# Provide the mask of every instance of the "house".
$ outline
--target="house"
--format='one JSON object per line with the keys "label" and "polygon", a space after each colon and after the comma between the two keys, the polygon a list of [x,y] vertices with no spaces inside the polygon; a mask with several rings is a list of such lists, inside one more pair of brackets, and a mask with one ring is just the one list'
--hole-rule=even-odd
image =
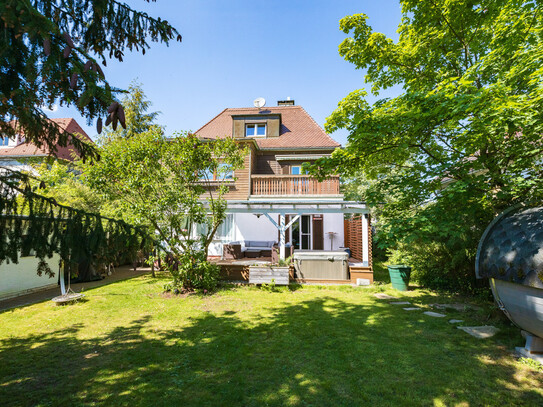
{"label": "house", "polygon": [[[47,259],[48,265],[56,274],[56,278],[50,278],[44,275],[40,276],[36,273],[39,260],[31,253],[22,253],[17,264],[5,262],[0,265],[0,300],[9,298],[24,294],[57,286],[58,282],[59,255],[55,253],[51,259]],[[40,148],[33,144],[25,142],[23,134],[17,134],[14,138],[0,137],[0,171],[12,170],[17,171],[32,171],[32,163],[59,159],[73,162],[75,151],[73,147],[64,147],[58,146],[56,152],[52,152],[45,146]],[[67,119],[51,119],[63,129],[75,136],[93,142],[73,118]]]}
{"label": "house", "polygon": [[[268,255],[273,243],[277,242],[281,258],[285,258],[289,245],[296,251],[338,251],[350,246],[355,266],[351,267],[351,279],[357,270],[371,275],[371,233],[369,212],[365,204],[345,201],[340,189],[339,176],[332,176],[320,182],[303,172],[303,163],[312,163],[318,158],[330,156],[340,145],[327,134],[301,106],[295,104],[293,100],[279,101],[275,107],[226,108],[197,131],[196,135],[203,139],[213,139],[231,137],[248,146],[249,150],[243,169],[235,171],[232,178],[222,181],[228,183],[229,191],[225,196],[228,206],[226,219],[210,247],[209,257],[224,257],[226,246],[234,242],[240,245],[243,257],[257,257],[263,254]],[[353,219],[345,218],[357,214]]]}
{"label": "house", "polygon": [[[25,141],[24,134],[16,134],[14,137],[0,136],[0,169],[5,168],[16,171],[32,171],[32,163],[39,162],[49,159],[69,161],[73,161],[77,153],[73,146],[56,146],[56,151],[52,151],[46,146],[39,147],[32,143]],[[74,136],[93,144],[91,139],[73,118],[49,119],[54,122],[63,130]]]}

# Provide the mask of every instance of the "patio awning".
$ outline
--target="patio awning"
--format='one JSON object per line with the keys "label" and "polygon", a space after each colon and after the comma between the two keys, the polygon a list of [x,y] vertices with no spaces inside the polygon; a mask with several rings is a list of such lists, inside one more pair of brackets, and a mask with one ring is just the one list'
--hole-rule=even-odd
{"label": "patio awning", "polygon": [[273,200],[261,201],[257,200],[251,201],[235,201],[231,200],[227,202],[227,206],[226,213],[242,213],[263,214],[267,213],[280,214],[312,214],[335,213],[348,213],[365,214],[370,212],[366,204],[353,201],[331,201],[315,199],[302,200],[298,199],[283,199],[280,201],[271,201]]}

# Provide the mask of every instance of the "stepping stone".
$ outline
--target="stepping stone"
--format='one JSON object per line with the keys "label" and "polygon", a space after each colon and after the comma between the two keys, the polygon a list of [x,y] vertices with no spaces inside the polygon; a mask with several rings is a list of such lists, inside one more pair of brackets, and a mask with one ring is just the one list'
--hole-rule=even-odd
{"label": "stepping stone", "polygon": [[495,335],[499,330],[499,329],[493,326],[486,326],[466,327],[462,327],[458,326],[457,328],[464,331],[473,336],[479,339],[483,339],[491,337]]}
{"label": "stepping stone", "polygon": [[478,309],[478,307],[475,307],[468,304],[458,303],[452,303],[448,304],[430,304],[432,307],[444,310],[445,309],[453,309],[460,312],[463,312],[470,309]]}
{"label": "stepping stone", "polygon": [[407,308],[402,308],[406,311],[411,311],[418,310],[421,308],[417,307],[405,307]]}
{"label": "stepping stone", "polygon": [[395,297],[394,297],[384,293],[378,293],[374,294],[374,296],[379,299],[390,300],[395,300],[399,298]]}
{"label": "stepping stone", "polygon": [[388,304],[395,305],[410,305],[411,303],[407,301],[398,301],[396,302],[391,302]]}
{"label": "stepping stone", "polygon": [[425,311],[424,314],[433,317],[442,318],[447,316],[444,314],[439,313],[430,311]]}
{"label": "stepping stone", "polygon": [[449,323],[453,324],[465,322],[462,320],[456,319],[452,319],[448,321],[450,322]]}

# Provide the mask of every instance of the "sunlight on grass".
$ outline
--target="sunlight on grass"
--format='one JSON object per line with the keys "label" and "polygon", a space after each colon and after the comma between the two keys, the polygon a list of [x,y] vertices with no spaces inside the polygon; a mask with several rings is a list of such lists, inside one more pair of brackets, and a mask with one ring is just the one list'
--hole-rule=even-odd
{"label": "sunlight on grass", "polygon": [[[239,405],[251,406],[270,405],[345,405],[479,405],[483,404],[536,405],[543,401],[543,377],[535,369],[520,363],[512,356],[511,350],[523,342],[517,330],[501,317],[489,322],[499,326],[500,332],[496,337],[481,341],[468,336],[444,320],[428,318],[419,312],[407,312],[374,297],[373,293],[383,291],[422,306],[451,298],[420,290],[401,293],[392,291],[389,285],[369,288],[345,287],[302,287],[271,292],[248,286],[226,286],[213,295],[192,295],[181,298],[165,298],[160,294],[164,279],[144,276],[87,291],[86,301],[62,308],[46,302],[0,313],[0,405],[152,405]],[[473,325],[489,318],[486,310],[464,314],[467,324]]]}

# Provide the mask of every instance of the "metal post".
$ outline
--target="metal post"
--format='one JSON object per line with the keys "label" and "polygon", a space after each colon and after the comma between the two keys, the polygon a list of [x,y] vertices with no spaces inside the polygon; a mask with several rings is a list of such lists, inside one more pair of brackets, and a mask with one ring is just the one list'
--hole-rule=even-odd
{"label": "metal post", "polygon": [[369,239],[368,216],[369,215],[365,214],[361,216],[362,238],[362,250],[363,256],[362,261],[364,266],[369,266]]}

